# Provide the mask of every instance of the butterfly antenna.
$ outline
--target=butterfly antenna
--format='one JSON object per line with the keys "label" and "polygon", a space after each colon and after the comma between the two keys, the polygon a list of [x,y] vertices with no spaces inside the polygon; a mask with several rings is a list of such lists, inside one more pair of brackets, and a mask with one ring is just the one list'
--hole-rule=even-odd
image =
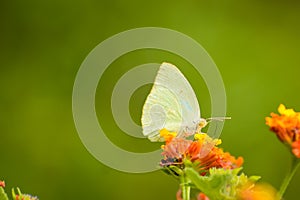
{"label": "butterfly antenna", "polygon": [[206,122],[217,121],[223,121],[231,119],[231,117],[213,117],[205,119],[208,121]]}

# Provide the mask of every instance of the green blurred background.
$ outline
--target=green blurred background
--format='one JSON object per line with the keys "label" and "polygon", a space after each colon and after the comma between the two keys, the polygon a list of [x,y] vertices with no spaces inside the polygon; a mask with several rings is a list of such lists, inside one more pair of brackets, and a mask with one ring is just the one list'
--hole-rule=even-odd
{"label": "green blurred background", "polygon": [[[7,188],[18,186],[24,191],[37,195],[42,199],[56,200],[77,199],[128,199],[132,200],[173,199],[178,188],[177,182],[160,171],[144,174],[128,174],[116,171],[105,166],[91,156],[81,142],[75,128],[72,116],[72,89],[75,77],[81,63],[90,51],[103,40],[122,31],[133,28],[147,26],[155,26],[173,29],[189,35],[201,44],[209,53],[219,68],[224,80],[228,101],[228,115],[233,119],[226,122],[222,136],[224,149],[237,156],[241,155],[245,158],[244,170],[248,175],[257,174],[263,176],[263,180],[278,188],[289,164],[289,152],[266,127],[264,119],[271,111],[275,111],[280,103],[284,103],[288,106],[300,110],[299,78],[300,68],[300,2],[291,0],[283,1],[240,1],[236,0],[220,1],[191,0],[187,1],[123,1],[119,0],[103,1],[57,1],[18,0],[14,1],[1,0],[0,5],[1,36],[0,101],[0,179],[6,179]],[[96,99],[97,113],[103,127],[110,133],[109,138],[120,147],[137,152],[143,152],[156,148],[158,144],[151,144],[146,140],[131,138],[118,129],[112,117],[109,106],[111,93],[114,85],[120,76],[132,67],[143,63],[169,61],[177,65],[189,79],[197,94],[201,107],[203,117],[210,117],[210,104],[209,95],[201,77],[196,75],[192,69],[185,61],[170,53],[154,50],[141,50],[122,56],[110,66],[99,83]],[[139,123],[143,101],[150,89],[149,85],[138,89],[131,99],[130,109],[133,119]],[[298,199],[299,195],[300,171],[293,180],[286,194],[286,199]]]}

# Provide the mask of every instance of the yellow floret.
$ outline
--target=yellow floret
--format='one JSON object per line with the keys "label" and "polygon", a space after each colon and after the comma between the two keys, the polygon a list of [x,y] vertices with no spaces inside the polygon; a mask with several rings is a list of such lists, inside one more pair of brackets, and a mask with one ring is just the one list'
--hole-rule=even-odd
{"label": "yellow floret", "polygon": [[207,136],[207,134],[203,133],[197,133],[194,135],[194,139],[197,140],[204,140]]}
{"label": "yellow floret", "polygon": [[296,114],[296,112],[292,109],[286,109],[286,107],[282,104],[280,104],[279,108],[278,106],[278,111],[281,115],[292,116]]}
{"label": "yellow floret", "polygon": [[171,140],[177,136],[177,133],[175,132],[171,132],[164,128],[165,129],[160,130],[160,137],[164,138],[164,139],[166,142],[167,143],[171,141]]}

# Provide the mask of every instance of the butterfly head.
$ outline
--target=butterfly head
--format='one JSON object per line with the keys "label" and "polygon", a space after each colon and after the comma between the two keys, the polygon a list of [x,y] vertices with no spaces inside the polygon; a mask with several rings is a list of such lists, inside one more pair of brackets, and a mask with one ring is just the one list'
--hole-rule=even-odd
{"label": "butterfly head", "polygon": [[201,129],[205,127],[208,123],[206,119],[202,118],[201,117],[198,123],[198,127]]}
{"label": "butterfly head", "polygon": [[208,123],[206,119],[202,118],[198,119],[196,122],[195,120],[196,130],[197,133],[201,133],[201,129],[205,127]]}
{"label": "butterfly head", "polygon": [[217,121],[223,121],[227,119],[232,119],[229,117],[213,117],[211,118],[206,118],[208,119],[201,118],[198,120],[197,121],[197,130],[196,128],[197,132],[196,130],[197,133],[201,133],[201,129],[207,126],[207,124],[214,120]]}

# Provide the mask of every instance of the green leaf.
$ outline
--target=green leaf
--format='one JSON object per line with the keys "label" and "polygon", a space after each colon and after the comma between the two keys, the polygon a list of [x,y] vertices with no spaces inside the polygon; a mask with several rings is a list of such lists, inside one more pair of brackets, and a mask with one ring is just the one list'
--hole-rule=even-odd
{"label": "green leaf", "polygon": [[7,194],[5,192],[3,187],[0,187],[0,200],[9,200]]}
{"label": "green leaf", "polygon": [[176,174],[180,176],[183,175],[183,171],[179,168],[175,166],[171,166],[173,165],[169,166],[170,170],[171,170],[176,173]]}
{"label": "green leaf", "polygon": [[185,168],[185,174],[196,187],[202,192],[207,195],[210,199],[217,200],[232,200],[237,199],[238,192],[241,187],[246,184],[250,181],[254,182],[260,178],[255,176],[249,178],[244,174],[238,175],[242,168],[232,169],[234,170],[224,169],[220,168],[220,169],[213,168],[209,170],[209,176],[200,176],[198,172],[190,167]]}

